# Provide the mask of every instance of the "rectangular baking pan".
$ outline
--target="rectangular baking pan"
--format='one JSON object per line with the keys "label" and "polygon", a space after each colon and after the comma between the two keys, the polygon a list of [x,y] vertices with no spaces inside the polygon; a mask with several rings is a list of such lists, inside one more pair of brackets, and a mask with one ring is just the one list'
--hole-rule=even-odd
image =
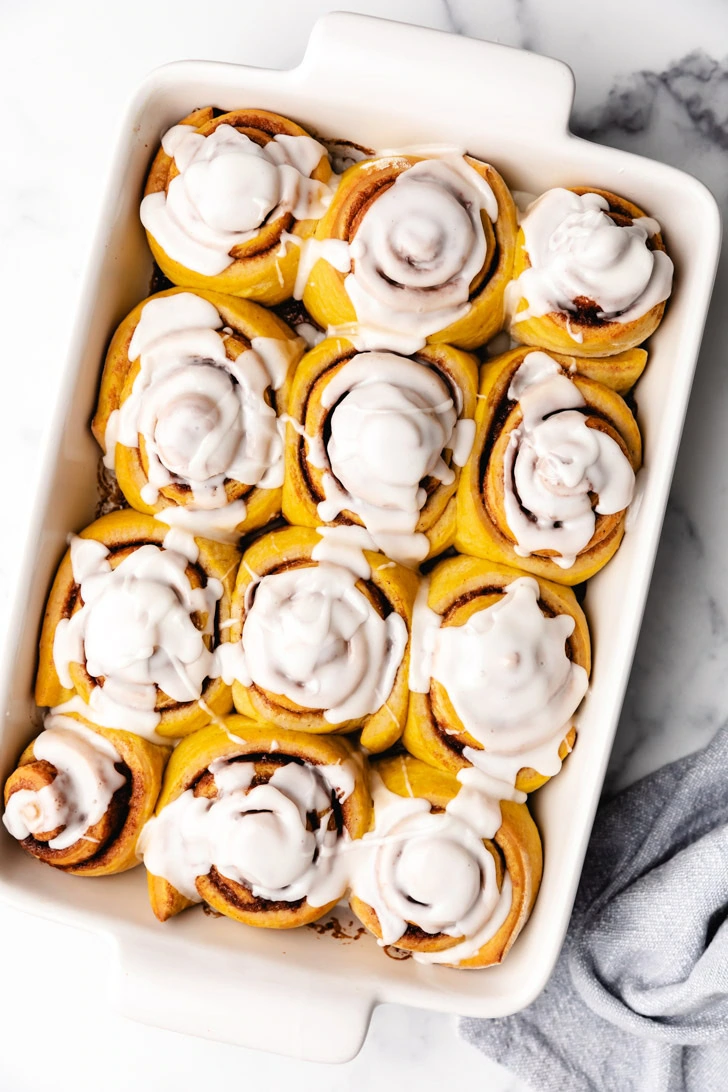
{"label": "rectangular baking pan", "polygon": [[115,325],[149,290],[152,263],[137,213],[147,167],[164,131],[197,106],[258,106],[288,115],[318,134],[380,148],[447,142],[495,164],[513,188],[537,193],[554,185],[593,185],[627,196],[659,220],[676,267],[675,291],[664,321],[650,343],[649,366],[637,389],[638,416],[646,445],[639,506],[617,557],[589,584],[586,605],[595,652],[591,689],[579,713],[579,740],[562,773],[531,799],[546,851],[543,884],[530,922],[502,967],[470,973],[388,959],[369,936],[345,944],[308,928],[284,933],[253,929],[191,911],[161,927],[148,908],[144,869],[93,882],[57,873],[23,854],[3,830],[0,840],[0,897],[19,908],[107,935],[114,948],[111,1001],[124,1015],[172,1029],[315,1060],[344,1061],[359,1051],[374,1004],[388,1001],[489,1018],[511,1013],[528,1005],[545,985],[562,945],[626,687],[651,574],[719,251],[721,223],[714,199],[698,181],[670,167],[579,139],[567,130],[573,95],[573,73],[558,61],[489,43],[356,15],[332,14],[316,24],[301,66],[285,73],[221,63],[181,62],[158,69],[141,86],[124,120],[55,413],[46,436],[41,485],[28,528],[25,564],[19,573],[0,685],[0,772],[5,778],[39,723],[32,696],[38,633],[48,589],[70,531],[78,531],[95,517],[98,451],[89,430],[105,349]]}

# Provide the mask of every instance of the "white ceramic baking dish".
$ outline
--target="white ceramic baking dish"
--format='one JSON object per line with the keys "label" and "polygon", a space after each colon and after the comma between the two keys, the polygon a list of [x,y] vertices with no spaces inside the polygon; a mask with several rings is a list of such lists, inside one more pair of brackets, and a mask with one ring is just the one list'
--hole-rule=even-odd
{"label": "white ceramic baking dish", "polygon": [[530,922],[502,967],[470,973],[388,959],[369,936],[345,944],[306,928],[287,933],[251,929],[193,911],[160,926],[148,908],[144,869],[93,882],[56,873],[24,855],[4,832],[0,840],[0,896],[17,907],[108,935],[115,948],[112,1001],[125,1015],[173,1029],[316,1060],[342,1061],[353,1057],[363,1041],[373,1006],[383,1000],[491,1018],[528,1006],[547,981],[565,933],[629,673],[654,560],[719,250],[720,222],[715,201],[698,181],[667,166],[581,140],[567,131],[574,86],[571,71],[559,62],[497,45],[360,16],[334,14],[316,24],[302,65],[287,73],[204,61],[176,63],[154,72],[139,91],[123,123],[92,263],[87,276],[55,415],[47,432],[43,481],[28,531],[26,562],[20,574],[0,686],[0,772],[5,778],[38,722],[32,698],[38,631],[47,592],[69,531],[80,529],[94,517],[98,452],[89,429],[106,344],[116,324],[148,291],[152,263],[138,219],[139,197],[151,157],[164,131],[196,106],[260,106],[291,116],[316,133],[380,148],[438,142],[454,143],[497,166],[513,188],[534,192],[556,185],[595,185],[626,195],[659,219],[677,270],[675,292],[664,322],[651,342],[649,366],[637,390],[638,413],[646,445],[640,506],[617,557],[589,585],[586,603],[595,652],[592,686],[579,715],[579,742],[560,775],[532,799],[545,847],[544,881]]}

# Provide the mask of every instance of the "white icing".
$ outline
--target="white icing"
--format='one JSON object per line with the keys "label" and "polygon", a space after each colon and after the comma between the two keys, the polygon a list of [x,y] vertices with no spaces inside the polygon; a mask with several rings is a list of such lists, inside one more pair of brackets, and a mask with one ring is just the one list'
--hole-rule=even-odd
{"label": "white icing", "polygon": [[232,685],[237,679],[247,683],[249,676],[243,647],[241,641],[228,641],[220,644],[215,651],[215,661],[211,673],[213,677],[221,677],[226,685]]}
{"label": "white icing", "polygon": [[[106,695],[103,687],[98,685],[91,688],[87,703],[78,694],[50,709],[50,714],[57,715],[77,714],[90,723],[102,727],[130,731],[154,743],[169,745],[170,740],[158,734],[155,730],[160,720],[159,714],[153,709],[135,708],[133,715],[133,728],[131,725],[128,707],[113,700]],[[207,711],[205,703],[200,700],[198,704]]]}
{"label": "white icing", "polygon": [[296,339],[278,338],[257,336],[251,339],[252,349],[262,361],[269,376],[272,389],[277,391],[282,388],[291,369],[301,358],[305,349],[305,344],[302,338]]}
{"label": "white icing", "polygon": [[[247,887],[255,897],[277,901],[294,902],[305,897],[312,906],[322,906],[339,898],[346,889],[346,867],[340,850],[350,836],[328,829],[333,810],[333,797],[343,802],[354,790],[355,772],[350,763],[333,766],[287,764],[277,769],[267,783],[250,788],[256,770],[253,760],[228,761],[221,758],[210,765],[218,795],[212,798],[197,796],[189,788],[146,824],[139,840],[139,851],[150,874],[164,878],[188,899],[200,902],[195,880],[208,874],[213,866],[226,878]],[[317,831],[310,830],[307,817],[314,811],[321,817]]]}
{"label": "white icing", "polygon": [[475,420],[471,418],[460,418],[456,423],[451,438],[452,459],[456,466],[461,467],[465,465],[470,455],[474,441],[476,432]]}
{"label": "white icing", "polygon": [[484,210],[493,222],[498,216],[497,200],[490,186],[463,157],[449,156],[442,159],[419,161],[405,171],[368,208],[349,247],[353,271],[344,279],[345,288],[356,311],[357,322],[349,333],[359,349],[393,349],[409,355],[423,346],[427,337],[465,316],[470,309],[469,294],[471,284],[486,260],[487,244],[480,213]]}
{"label": "white icing", "polygon": [[49,714],[45,721],[45,728],[33,743],[34,761],[46,761],[56,768],[56,775],[50,783],[37,790],[21,789],[10,796],[3,817],[4,825],[12,836],[18,840],[63,828],[48,844],[51,850],[61,850],[69,848],[102,819],[108,809],[115,792],[125,784],[125,777],[115,766],[123,760],[111,743],[70,717]]}
{"label": "white icing", "polygon": [[414,603],[411,630],[411,651],[409,669],[409,691],[417,693],[428,694],[432,673],[432,663],[438,631],[441,623],[441,616],[429,607],[428,600],[430,585],[430,577],[422,577]]}
{"label": "white icing", "polygon": [[[153,732],[161,718],[156,708],[157,688],[178,703],[198,700],[213,667],[213,656],[203,638],[213,633],[217,602],[222,594],[222,584],[209,578],[205,588],[193,588],[186,573],[187,555],[149,543],[137,548],[112,569],[106,548],[93,550],[94,564],[85,539],[71,538],[71,561],[75,581],[79,584],[83,605],[69,618],[59,620],[54,637],[53,660],[62,686],[73,689],[69,667],[71,663],[84,664],[92,679],[102,678],[104,683],[94,687],[89,697],[89,707],[102,723],[142,734]],[[204,616],[204,629],[197,629],[192,616]]]}
{"label": "white icing", "polygon": [[179,173],[170,181],[167,191],[146,195],[141,204],[140,214],[143,225],[171,259],[203,275],[216,276],[233,264],[232,249],[254,238],[262,228],[289,213],[296,219],[319,218],[332,198],[330,187],[309,178],[327,150],[311,137],[278,134],[263,147],[228,124],[220,124],[210,135],[204,136],[189,126],[176,126],[163,137],[163,150],[173,157]]}
{"label": "white icing", "polygon": [[491,838],[499,828],[501,820],[500,801],[506,800],[521,804],[527,802],[527,794],[516,789],[513,785],[474,765],[459,771],[457,778],[461,785],[458,795],[449,805],[449,812],[464,819],[484,838]]}
{"label": "white icing", "polygon": [[229,359],[219,330],[223,323],[215,307],[199,296],[186,292],[150,300],[144,307],[129,347],[129,361],[139,360],[139,369],[127,398],[106,426],[106,464],[113,467],[116,443],[135,449],[143,438],[148,465],[148,481],[141,493],[146,504],[156,504],[161,489],[176,482],[189,487],[193,496],[186,515],[161,514],[164,521],[217,537],[216,531],[231,533],[246,517],[244,501],[229,505],[225,485],[229,480],[268,489],[281,486],[283,478],[283,442],[275,410],[266,399],[266,392],[281,388],[292,365],[302,355],[302,341],[254,337],[251,350],[242,351],[235,360]]}
{"label": "white icing", "polygon": [[294,324],[294,328],[299,337],[303,339],[308,349],[314,348],[324,340],[326,336],[325,332],[310,322],[303,321]]}
{"label": "white icing", "polygon": [[389,791],[375,773],[372,788],[376,826],[353,848],[352,893],[375,910],[381,928],[381,945],[397,944],[410,922],[429,934],[463,938],[460,944],[441,952],[415,953],[415,958],[424,963],[450,963],[471,957],[498,931],[510,908],[511,888],[507,875],[499,892],[493,856],[482,842],[484,838],[493,838],[502,823],[497,800],[487,812],[482,801],[463,789],[442,813],[433,813],[427,800],[400,796]]}
{"label": "white icing", "polygon": [[344,510],[358,515],[377,546],[394,559],[414,566],[426,557],[430,547],[426,535],[414,532],[428,494],[421,484],[429,476],[447,485],[454,481],[455,474],[444,458],[446,450],[453,450],[453,461],[461,465],[467,460],[475,433],[474,420],[456,421],[462,405],[455,404],[443,379],[432,369],[419,362],[386,352],[360,353],[345,363],[329,381],[320,401],[326,410],[334,406],[330,419],[330,433],[325,449],[319,439],[307,439],[307,459],[312,465],[325,468],[322,481],[325,498],[317,507],[322,521],[331,522]]}
{"label": "white icing", "polygon": [[584,339],[583,331],[575,332],[572,327],[571,320],[568,316],[566,319],[566,329],[569,336],[573,341],[579,344],[582,344]]}
{"label": "white icing", "polygon": [[321,539],[312,550],[312,559],[319,562],[329,562],[348,569],[361,579],[367,580],[371,575],[371,566],[363,551],[376,551],[377,547],[370,534],[365,528],[354,525],[338,525],[331,527],[320,526],[316,530]]}
{"label": "white icing", "polygon": [[324,562],[317,565],[296,568],[265,576],[256,586],[255,598],[244,622],[242,637],[246,675],[240,662],[236,666],[238,681],[249,686],[251,682],[276,695],[283,695],[304,708],[322,710],[327,721],[333,724],[362,718],[382,708],[390,694],[407,644],[407,627],[403,618],[394,611],[384,620],[356,585],[358,574],[339,565]]}
{"label": "white icing", "polygon": [[333,239],[326,239],[320,240],[313,237],[304,238],[284,232],[283,239],[286,244],[296,245],[300,251],[299,263],[297,269],[297,274],[293,292],[293,297],[300,300],[303,296],[311,271],[318,260],[323,259],[327,261],[337,270],[343,273],[349,273],[351,266],[351,261],[349,245],[345,240]]}
{"label": "white icing", "polygon": [[164,550],[172,550],[182,555],[192,564],[196,563],[199,557],[199,548],[193,536],[184,530],[176,528],[171,528],[165,535],[163,541]]}
{"label": "white icing", "polygon": [[417,650],[416,640],[430,645],[430,676],[442,684],[466,732],[483,747],[482,751],[468,747],[466,757],[486,773],[512,786],[521,768],[530,767],[545,775],[559,762],[558,751],[568,731],[570,719],[587,691],[588,679],[584,668],[568,659],[565,643],[576,627],[573,617],[565,613],[548,619],[539,608],[539,585],[531,578],[517,578],[506,589],[499,601],[471,615],[463,625],[443,626],[425,625],[426,641],[421,632],[413,637],[413,661]]}
{"label": "white icing", "polygon": [[501,891],[489,917],[485,919],[479,929],[460,943],[444,951],[426,953],[416,951],[413,955],[416,962],[431,964],[454,964],[473,958],[487,942],[491,940],[505,923],[512,907],[513,889],[510,875],[507,871],[504,876]]}
{"label": "white icing", "polygon": [[636,218],[630,225],[617,226],[608,214],[609,202],[595,192],[579,195],[557,187],[546,192],[530,206],[521,220],[526,250],[531,264],[520,276],[509,291],[512,312],[522,298],[527,301],[527,308],[512,316],[512,324],[553,312],[574,312],[576,299],[584,298],[596,304],[603,319],[625,323],[641,317],[670,295],[674,264],[663,251],[649,250],[647,239],[661,229],[655,220],[645,217]]}
{"label": "white icing", "polygon": [[[545,352],[532,352],[527,355],[514,377],[508,393],[510,399],[519,403],[523,416],[522,425],[511,432],[504,457],[504,505],[507,524],[516,539],[515,553],[524,557],[547,550],[556,551],[554,562],[562,568],[572,567],[576,557],[589,543],[594,533],[597,514],[613,514],[626,510],[632,499],[635,475],[629,461],[616,441],[604,432],[588,426],[581,409],[586,403],[578,388]],[[599,496],[592,508],[591,492]]]}
{"label": "white icing", "polygon": [[175,530],[179,528],[191,534],[198,535],[214,541],[231,544],[239,542],[241,536],[240,527],[247,514],[247,507],[244,499],[240,498],[228,503],[223,508],[203,509],[190,505],[169,506],[156,513],[154,518]]}

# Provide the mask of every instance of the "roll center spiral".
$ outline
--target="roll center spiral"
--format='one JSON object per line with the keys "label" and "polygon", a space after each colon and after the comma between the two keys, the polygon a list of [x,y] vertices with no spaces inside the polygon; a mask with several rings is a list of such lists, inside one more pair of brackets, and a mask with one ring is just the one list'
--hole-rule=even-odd
{"label": "roll center spiral", "polygon": [[242,644],[247,670],[253,683],[276,695],[283,695],[307,708],[324,710],[327,719],[335,723],[376,711],[389,694],[406,645],[407,633],[403,619],[394,611],[384,620],[356,585],[356,574],[335,564],[325,563],[268,575],[257,585],[255,599],[243,625]]}

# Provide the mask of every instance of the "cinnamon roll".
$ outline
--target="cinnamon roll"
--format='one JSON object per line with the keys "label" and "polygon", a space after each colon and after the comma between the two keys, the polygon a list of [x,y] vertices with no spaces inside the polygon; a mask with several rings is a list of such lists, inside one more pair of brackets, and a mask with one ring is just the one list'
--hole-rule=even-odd
{"label": "cinnamon roll", "polygon": [[346,850],[370,825],[371,803],[364,763],[346,739],[314,736],[232,716],[219,726],[209,726],[181,741],[170,759],[155,816],[144,827],[139,848],[148,872],[150,899],[155,915],[162,921],[201,901],[220,913],[252,926],[282,929],[303,925],[325,914],[344,894],[348,885]]}
{"label": "cinnamon roll", "polygon": [[352,880],[351,908],[381,943],[412,952],[416,961],[465,968],[483,968],[502,962],[528,919],[541,882],[542,852],[539,834],[524,802],[489,800],[472,787],[407,755],[378,759],[372,764],[373,828],[361,841]]}
{"label": "cinnamon roll", "polygon": [[510,192],[494,168],[468,156],[453,155],[438,159],[399,155],[358,162],[345,172],[329,208],[317,227],[314,241],[306,245],[300,280],[306,276],[303,298],[307,308],[321,326],[351,339],[358,349],[387,349],[406,354],[417,352],[427,342],[444,342],[469,350],[486,342],[503,327],[503,293],[511,276],[517,227],[515,208]]}
{"label": "cinnamon roll", "polygon": [[[462,552],[503,562],[558,582],[573,585],[590,577],[608,562],[620,545],[642,455],[641,434],[631,410],[617,393],[595,380],[574,371],[570,358],[539,350],[515,349],[492,361],[482,372],[474,446],[459,483],[456,546]],[[591,363],[580,371],[589,373]]]}
{"label": "cinnamon roll", "polygon": [[24,751],[16,768],[5,783],[3,824],[26,852],[62,871],[84,876],[100,876],[125,871],[140,863],[136,854],[138,836],[156,804],[169,751],[130,733],[95,727],[75,714],[46,716],[43,730]]}
{"label": "cinnamon roll", "polygon": [[665,251],[659,224],[631,202],[608,191],[582,188],[548,190],[528,207],[520,222],[513,281],[508,291],[512,335],[520,342],[581,356],[606,356],[636,346],[652,334],[661,321],[672,286],[673,263]]}
{"label": "cinnamon roll", "polygon": [[[408,701],[409,627],[419,579],[414,573],[356,542],[357,528],[286,528],[264,535],[244,553],[233,597],[230,642],[219,650],[221,677],[232,686],[237,712],[287,728],[316,733],[348,732],[361,729],[361,744],[370,751],[382,751],[398,739],[404,726]],[[340,530],[355,533],[341,539]]]}
{"label": "cinnamon roll", "polygon": [[36,704],[55,708],[55,712],[75,711],[94,723],[151,737],[179,737],[230,711],[232,705],[231,688],[216,676],[214,648],[229,640],[230,607],[239,554],[233,547],[195,538],[185,532],[165,527],[151,517],[125,508],[102,517],[72,539],[52,586],[41,634]]}
{"label": "cinnamon roll", "polygon": [[243,533],[262,526],[280,512],[283,459],[281,416],[286,410],[291,374],[305,346],[280,319],[253,303],[204,291],[190,292],[175,288],[142,301],[121,324],[113,337],[106,359],[93,431],[105,454],[105,465],[114,469],[125,498],[132,507],[168,523],[214,538],[234,541]]}
{"label": "cinnamon roll", "polygon": [[206,288],[272,305],[292,295],[300,256],[300,237],[309,234],[331,199],[331,167],[326,149],[293,121],[267,111],[247,108],[224,113],[209,107],[195,111],[165,133],[149,174],[140,213],[152,253],[165,275],[175,284],[192,288]]}
{"label": "cinnamon roll", "polygon": [[410,752],[427,762],[456,774],[470,764],[488,776],[492,793],[505,795],[511,787],[530,793],[559,771],[563,760],[573,746],[576,734],[572,718],[587,690],[590,667],[590,641],[586,618],[571,590],[492,562],[459,555],[439,563],[423,586],[414,611],[412,649],[409,685],[412,692],[403,742]]}
{"label": "cinnamon roll", "polygon": [[283,513],[291,523],[312,526],[331,524],[362,526],[369,532],[375,544],[393,559],[412,565],[451,546],[455,535],[455,492],[461,467],[466,462],[473,442],[478,369],[474,357],[445,345],[427,345],[412,359],[388,352],[357,352],[349,341],[329,338],[307,354],[297,370],[292,388],[286,442],[286,471],[283,494]]}

